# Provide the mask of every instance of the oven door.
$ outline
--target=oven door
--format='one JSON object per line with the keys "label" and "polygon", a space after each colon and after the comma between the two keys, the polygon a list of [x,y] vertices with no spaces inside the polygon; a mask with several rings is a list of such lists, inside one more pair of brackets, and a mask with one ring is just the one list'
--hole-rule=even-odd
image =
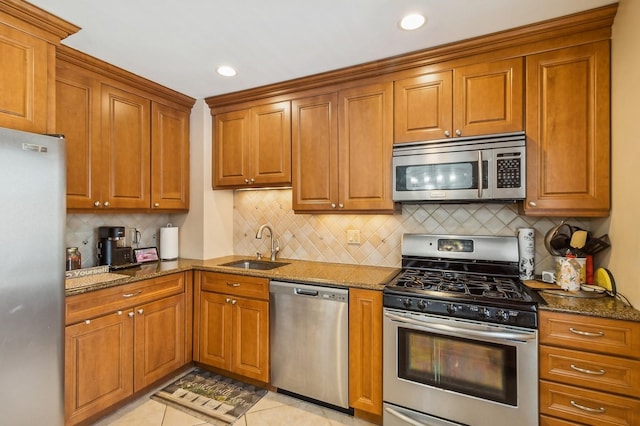
{"label": "oven door", "polygon": [[[538,425],[538,365],[537,330],[441,317],[385,308],[384,319],[383,393],[385,403],[407,408],[444,421],[480,426],[506,426],[510,425],[529,426]],[[397,415],[385,408],[384,419],[397,422]],[[441,424],[420,421],[414,418],[415,423],[406,422],[397,424]]]}

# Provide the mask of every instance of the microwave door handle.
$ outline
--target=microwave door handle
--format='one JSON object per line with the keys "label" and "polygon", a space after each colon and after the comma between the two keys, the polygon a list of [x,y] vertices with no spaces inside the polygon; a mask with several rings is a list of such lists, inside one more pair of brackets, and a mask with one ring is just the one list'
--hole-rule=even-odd
{"label": "microwave door handle", "polygon": [[480,149],[478,152],[478,199],[482,199],[482,192],[483,172],[482,152]]}

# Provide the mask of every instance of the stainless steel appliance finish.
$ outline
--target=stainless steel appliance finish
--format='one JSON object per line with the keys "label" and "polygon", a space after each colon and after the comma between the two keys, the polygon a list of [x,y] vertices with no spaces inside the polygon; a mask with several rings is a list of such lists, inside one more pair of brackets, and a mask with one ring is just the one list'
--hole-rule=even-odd
{"label": "stainless steel appliance finish", "polygon": [[537,303],[541,300],[528,292],[519,280],[517,239],[512,237],[404,234],[402,246],[402,271],[384,288],[383,351],[383,373],[384,425],[440,425],[508,426],[512,425],[531,426],[538,424],[538,354]]}
{"label": "stainless steel appliance finish", "polygon": [[343,408],[348,408],[348,290],[287,282],[270,281],[270,292],[271,384],[277,388]]}
{"label": "stainless steel appliance finish", "polygon": [[2,390],[0,398],[1,423],[9,425],[31,424],[64,425],[63,387],[63,342],[64,332],[63,317],[65,262],[65,246],[64,241],[66,205],[65,196],[65,145],[63,137],[53,137],[0,128],[0,198],[2,205],[0,212],[1,233],[0,244],[0,325],[0,378]]}
{"label": "stainless steel appliance finish", "polygon": [[526,194],[526,153],[524,132],[468,137],[404,144],[395,144],[393,148],[393,200],[401,202],[454,202],[497,201],[508,202],[524,199]]}

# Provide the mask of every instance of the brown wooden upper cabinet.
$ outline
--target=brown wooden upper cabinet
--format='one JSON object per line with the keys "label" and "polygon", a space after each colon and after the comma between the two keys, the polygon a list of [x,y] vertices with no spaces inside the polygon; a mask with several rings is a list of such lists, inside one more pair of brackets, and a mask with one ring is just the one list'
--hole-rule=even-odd
{"label": "brown wooden upper cabinet", "polygon": [[0,93],[0,127],[3,127],[38,133],[55,133],[55,51],[61,40],[78,31],[80,28],[25,2],[0,2]]}
{"label": "brown wooden upper cabinet", "polygon": [[391,167],[393,96],[393,86],[391,82],[383,82],[343,89],[336,92],[294,100],[292,104],[293,114],[292,123],[293,209],[297,212],[333,212],[360,211],[393,212],[394,205],[391,196]]}
{"label": "brown wooden upper cabinet", "polygon": [[527,196],[524,206],[525,214],[535,216],[572,216],[587,217],[608,216],[610,204],[610,44],[607,40],[533,55],[527,57],[526,105],[527,117]]}
{"label": "brown wooden upper cabinet", "polygon": [[214,115],[213,186],[216,189],[241,188],[267,186],[291,186],[291,106],[289,101],[259,105],[249,108]]}
{"label": "brown wooden upper cabinet", "polygon": [[57,132],[65,135],[67,146],[67,209],[72,210],[115,210],[164,211],[187,210],[189,205],[189,118],[192,101],[183,95],[186,104],[182,105],[153,96],[140,89],[106,77],[95,71],[95,63],[107,72],[114,67],[63,46],[58,52],[56,86]]}
{"label": "brown wooden upper cabinet", "polygon": [[396,81],[394,89],[394,107],[395,111],[394,136],[394,143],[424,141],[438,139],[517,131],[523,130],[523,58],[510,59],[458,67],[451,70],[436,71]]}

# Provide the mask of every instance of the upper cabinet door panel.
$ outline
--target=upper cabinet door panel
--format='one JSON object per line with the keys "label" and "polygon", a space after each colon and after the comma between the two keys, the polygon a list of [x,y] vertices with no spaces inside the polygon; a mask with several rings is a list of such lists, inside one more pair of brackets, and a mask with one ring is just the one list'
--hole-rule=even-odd
{"label": "upper cabinet door panel", "polygon": [[220,186],[239,186],[247,184],[250,174],[249,166],[250,120],[250,110],[246,109],[222,114],[215,115],[214,120],[213,170],[213,188]]}
{"label": "upper cabinet door panel", "polygon": [[609,111],[610,75],[610,53],[608,40],[544,53],[527,57],[527,198],[524,206],[526,214],[533,215],[583,216],[607,216],[610,208],[610,115]]}
{"label": "upper cabinet door panel", "polygon": [[280,183],[291,182],[291,121],[290,102],[286,101],[252,108],[251,113],[252,138],[251,142],[253,171],[251,178],[258,184]]}
{"label": "upper cabinet door panel", "polygon": [[323,210],[329,210],[338,198],[338,141],[337,92],[323,95],[292,101],[292,125],[293,209],[306,211]]}
{"label": "upper cabinet door panel", "polygon": [[153,102],[152,106],[151,157],[151,207],[157,209],[188,209],[189,205],[189,111],[180,110]]}
{"label": "upper cabinet door panel", "polygon": [[150,100],[145,98],[107,85],[102,85],[102,126],[103,154],[108,161],[109,179],[107,185],[108,200],[111,208],[150,208]]}
{"label": "upper cabinet door panel", "polygon": [[519,131],[524,130],[523,119],[523,58],[484,63],[455,68],[453,72],[454,78],[454,131],[456,136],[471,136],[475,135]]}
{"label": "upper cabinet door panel", "polygon": [[394,142],[399,143],[445,138],[445,131],[451,131],[452,123],[452,71],[430,73],[394,82]]}
{"label": "upper cabinet door panel", "polygon": [[50,49],[52,54],[54,47],[45,41],[4,24],[0,22],[0,126],[20,130],[39,133],[47,133],[48,103],[49,96],[48,89],[48,81]]}

